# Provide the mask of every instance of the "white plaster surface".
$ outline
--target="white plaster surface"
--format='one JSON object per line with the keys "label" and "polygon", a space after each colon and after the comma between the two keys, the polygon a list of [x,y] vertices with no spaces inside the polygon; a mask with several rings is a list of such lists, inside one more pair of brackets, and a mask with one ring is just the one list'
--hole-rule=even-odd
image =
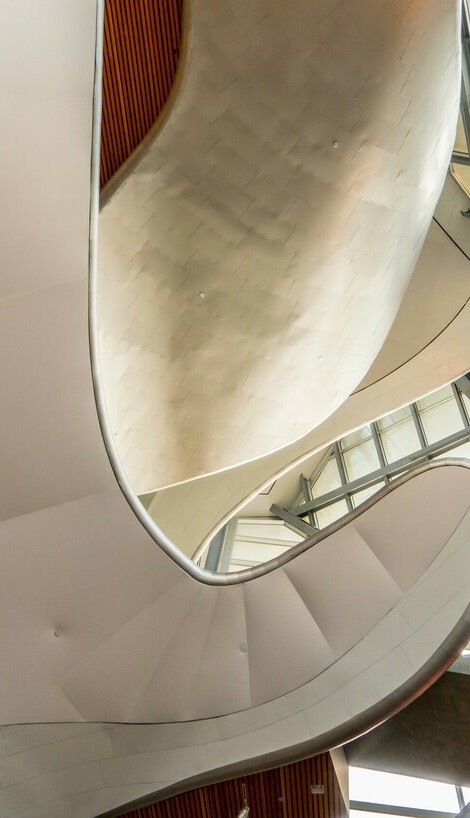
{"label": "white plaster surface", "polygon": [[[0,728],[0,816],[18,815],[39,818],[43,816],[74,816],[88,818],[123,802],[162,788],[179,779],[244,759],[311,740],[371,706],[405,682],[423,662],[428,659],[467,609],[470,592],[470,513],[468,511],[422,579],[409,591],[396,608],[380,620],[369,634],[314,680],[275,700],[243,712],[214,719],[177,724],[133,725],[78,724],[9,726]],[[430,621],[414,620],[410,612],[424,604]],[[448,591],[446,599],[435,596],[435,582]],[[423,588],[432,578],[432,585],[423,597]],[[461,473],[462,469],[449,467]]]}

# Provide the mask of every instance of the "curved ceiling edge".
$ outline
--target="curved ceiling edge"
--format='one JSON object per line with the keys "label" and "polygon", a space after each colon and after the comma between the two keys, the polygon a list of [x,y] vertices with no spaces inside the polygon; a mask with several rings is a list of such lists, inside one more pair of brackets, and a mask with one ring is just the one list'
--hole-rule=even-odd
{"label": "curved ceiling edge", "polygon": [[[389,376],[396,372],[416,358],[433,344],[437,340],[442,336],[445,331],[449,329],[465,308],[470,302],[470,295],[462,304],[450,320],[430,339],[419,349],[399,364],[369,383],[367,383],[355,390],[352,394],[357,394],[379,383]],[[466,259],[470,262],[470,258],[460,245],[454,240],[440,223],[434,215],[433,221],[455,246]]]}
{"label": "curved ceiling edge", "polygon": [[[155,515],[170,535],[183,542],[186,553],[193,555],[200,552],[220,528],[268,485],[338,438],[424,395],[461,376],[470,368],[470,362],[466,353],[468,345],[465,339],[470,331],[470,301],[466,300],[448,324],[422,349],[396,369],[352,394],[339,410],[322,425],[299,441],[277,452],[246,464],[219,472],[218,476],[208,475],[156,493]],[[448,176],[438,208],[439,223],[443,225],[445,233],[454,232],[448,222],[452,219],[451,206],[457,210],[458,218],[465,222],[459,212],[459,200],[451,195],[456,183]],[[172,493],[176,501],[194,520],[190,535],[185,538],[184,514],[176,521],[171,512],[173,506]],[[452,238],[453,253],[466,259],[467,255],[460,242]],[[201,514],[201,492],[212,499]]]}
{"label": "curved ceiling edge", "polygon": [[[290,562],[298,556],[347,526],[394,491],[414,478],[435,468],[450,466],[460,466],[466,469],[470,469],[470,461],[462,458],[443,457],[413,468],[396,477],[382,488],[364,501],[359,506],[333,522],[314,535],[293,546],[276,558],[242,571],[216,574],[206,571],[211,576],[224,578],[222,584],[234,584],[251,580],[264,575]],[[209,538],[205,539],[194,558],[198,559],[198,554],[203,551]],[[211,538],[227,522],[225,521],[210,536]]]}
{"label": "curved ceiling edge", "polygon": [[[262,576],[291,561],[297,556],[349,523],[381,499],[418,474],[431,469],[448,465],[449,460],[441,460],[411,471],[393,481],[355,510],[323,530],[317,535],[295,546],[280,557],[247,570],[228,574],[215,574],[199,567],[177,547],[175,543],[166,535],[144,508],[131,486],[118,454],[108,419],[100,370],[100,363],[97,322],[97,293],[96,280],[98,272],[98,249],[97,244],[99,209],[99,142],[101,107],[103,0],[98,0],[99,17],[94,94],[94,114],[91,177],[90,236],[89,273],[89,334],[92,377],[100,429],[111,466],[122,494],[137,518],[159,547],[188,574],[201,583],[217,586],[236,585]],[[466,469],[470,466],[463,460],[460,464]]]}
{"label": "curved ceiling edge", "polygon": [[[100,367],[100,357],[98,337],[97,312],[98,240],[100,202],[100,149],[102,94],[104,0],[97,0],[97,27],[93,97],[93,116],[90,179],[90,217],[88,310],[89,318],[89,341],[91,374],[98,420],[103,441],[111,467],[122,494],[138,520],[160,548],[188,574],[198,581],[208,584],[225,584],[221,582],[215,582],[211,574],[198,567],[187,557],[180,550],[147,513],[133,490],[121,463],[108,420]],[[134,153],[123,167],[131,172]]]}
{"label": "curved ceiling edge", "polygon": [[[101,431],[111,466],[123,495],[136,516],[158,545],[181,567],[196,580],[211,585],[229,585],[250,580],[274,570],[279,565],[289,561],[355,517],[356,510],[341,520],[341,525],[334,524],[310,540],[301,543],[279,558],[246,571],[215,575],[196,566],[161,529],[145,510],[134,492],[121,463],[107,417],[100,366],[97,321],[98,228],[100,199],[99,194],[99,147],[101,115],[103,48],[104,0],[97,0],[97,31],[93,115],[93,138],[91,172],[90,235],[89,272],[90,276],[89,297],[89,329],[91,368],[98,415]],[[191,3],[185,5],[182,57],[174,85],[161,117],[135,152],[124,166],[115,190],[123,184],[142,157],[146,148],[156,137],[165,124],[178,95],[178,91],[185,82],[189,48]],[[372,499],[379,500],[388,491],[387,486]],[[391,490],[403,481],[396,480],[391,486]],[[373,502],[369,501],[364,504],[364,511]]]}
{"label": "curved ceiling edge", "polygon": [[396,690],[377,703],[351,719],[339,728],[323,733],[313,740],[292,745],[280,750],[256,756],[200,773],[175,784],[168,786],[99,814],[95,818],[119,818],[125,810],[137,809],[196,788],[243,775],[273,768],[282,764],[294,762],[308,756],[324,752],[345,744],[368,732],[406,707],[419,697],[440,678],[458,657],[470,638],[470,604],[441,646],[425,664],[407,681]]}
{"label": "curved ceiling edge", "polygon": [[[427,469],[446,465],[447,461],[441,461],[413,471],[396,480],[371,498],[361,507],[325,529],[318,535],[299,544],[280,557],[245,571],[228,574],[214,574],[194,564],[162,530],[146,511],[132,488],[119,457],[107,415],[100,365],[97,320],[98,231],[100,203],[99,184],[100,131],[101,121],[103,46],[104,0],[97,0],[97,29],[93,99],[93,117],[91,174],[89,269],[89,336],[91,371],[99,425],[108,457],[120,490],[136,517],[159,547],[188,574],[199,582],[209,585],[233,585],[251,580],[269,573],[297,556],[348,523],[407,480]],[[146,146],[152,142],[165,124],[177,97],[178,91],[185,82],[189,48],[190,12],[186,11],[184,16],[182,59],[172,91],[164,109],[163,122],[159,120],[149,133],[142,144]],[[118,182],[118,187],[122,184],[142,157],[140,152],[132,155],[123,167],[123,175]]]}

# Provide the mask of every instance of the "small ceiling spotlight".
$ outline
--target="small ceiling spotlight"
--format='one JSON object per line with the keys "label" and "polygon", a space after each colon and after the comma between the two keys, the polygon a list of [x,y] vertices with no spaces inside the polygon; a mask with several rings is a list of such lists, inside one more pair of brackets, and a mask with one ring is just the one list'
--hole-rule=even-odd
{"label": "small ceiling spotlight", "polygon": [[335,138],[332,142],[332,145],[333,149],[337,149],[339,146],[339,141],[336,139]]}
{"label": "small ceiling spotlight", "polygon": [[205,299],[206,295],[205,292],[201,291],[199,294],[199,298],[201,299]]}
{"label": "small ceiling spotlight", "polygon": [[59,627],[58,627],[54,629],[54,636],[57,638],[61,637],[63,632],[61,628]]}

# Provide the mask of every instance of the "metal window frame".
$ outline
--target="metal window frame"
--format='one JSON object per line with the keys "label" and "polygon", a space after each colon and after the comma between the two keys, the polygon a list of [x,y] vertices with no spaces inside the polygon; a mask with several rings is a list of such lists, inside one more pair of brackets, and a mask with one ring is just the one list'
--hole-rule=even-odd
{"label": "metal window frame", "polygon": [[300,505],[299,500],[289,509],[282,509],[277,505],[273,505],[270,510],[277,516],[281,516],[279,512],[289,516],[289,522],[294,526],[293,519],[313,514],[341,500],[346,500],[349,511],[353,509],[353,496],[360,491],[383,482],[388,482],[393,478],[412,467],[446,453],[470,440],[470,420],[462,398],[461,391],[455,383],[451,383],[452,398],[456,402],[463,425],[462,429],[429,445],[417,405],[414,401],[408,405],[420,445],[419,449],[404,457],[394,461],[388,462],[383,449],[377,422],[373,421],[366,425],[370,427],[380,465],[380,468],[352,481],[348,481],[340,439],[331,445],[307,482],[311,485],[316,481],[331,457],[335,459],[341,483],[340,487],[308,501],[306,493],[301,493],[305,501]]}
{"label": "metal window frame", "polygon": [[420,464],[439,455],[444,454],[470,440],[470,426],[426,447],[370,473],[324,495],[302,506],[291,508],[290,513],[296,516],[300,514],[304,515],[309,511],[318,511],[337,501],[345,498],[348,493],[353,494],[359,491],[384,481],[387,476],[394,477],[408,470],[413,466]]}
{"label": "metal window frame", "polygon": [[[300,492],[293,507],[289,509],[273,504],[270,509],[271,513],[296,532],[300,532],[306,538],[317,537],[321,532],[317,522],[317,512],[342,500],[347,501],[348,513],[338,518],[338,522],[345,516],[350,516],[355,510],[353,499],[355,494],[366,489],[402,476],[413,467],[423,467],[426,462],[450,452],[462,444],[470,441],[470,418],[462,397],[462,390],[458,383],[451,383],[452,399],[456,402],[463,425],[462,429],[431,444],[427,443],[418,408],[415,402],[408,405],[419,440],[423,445],[413,453],[388,463],[383,448],[379,429],[376,420],[364,425],[370,428],[380,466],[381,467],[353,481],[348,481],[340,440],[330,445],[326,450],[309,478],[300,474]],[[234,516],[225,527],[221,536],[210,544],[205,568],[217,574],[227,573],[230,565],[234,540],[237,528],[238,518]],[[313,486],[331,458],[334,458],[341,484],[339,487],[318,497],[313,497]],[[254,575],[263,572],[264,563],[249,571]],[[362,506],[367,508],[373,498],[368,498]],[[295,554],[299,548],[299,544],[293,547]],[[284,562],[277,559],[272,561],[280,564]]]}
{"label": "metal window frame", "polygon": [[422,449],[426,448],[429,445],[419,411],[416,403],[412,402],[409,406],[416,431],[419,439],[420,445]]}

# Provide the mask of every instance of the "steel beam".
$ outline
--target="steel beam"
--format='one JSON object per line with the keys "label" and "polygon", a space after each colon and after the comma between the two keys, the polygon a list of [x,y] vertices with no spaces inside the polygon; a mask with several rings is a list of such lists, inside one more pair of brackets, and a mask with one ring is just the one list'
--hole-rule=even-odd
{"label": "steel beam", "polygon": [[420,443],[422,449],[426,448],[428,444],[421,421],[416,404],[411,402],[410,409],[412,417],[415,427]]}
{"label": "steel beam", "polygon": [[466,805],[462,787],[456,785],[455,788],[458,801],[460,810],[464,809]]}
{"label": "steel beam", "polygon": [[454,398],[457,404],[462,421],[464,426],[467,426],[469,422],[465,408],[462,400],[461,395],[455,383],[451,383],[451,387],[453,392]]}
{"label": "steel beam", "polygon": [[[348,482],[343,456],[338,441],[333,444],[338,471],[340,478],[341,483],[343,486],[347,486]],[[353,505],[351,497],[348,493],[345,499],[348,507],[348,511],[353,511]]]}
{"label": "steel beam", "polygon": [[270,509],[271,513],[283,520],[292,528],[299,531],[307,537],[311,536],[318,533],[318,528],[306,522],[299,517],[294,515],[290,512],[274,503]]}
{"label": "steel beam", "polygon": [[[305,475],[301,474],[299,479],[301,491],[304,497],[307,503],[313,499],[309,482]],[[308,516],[309,522],[312,526],[316,528],[315,523],[314,512],[308,512]]]}

